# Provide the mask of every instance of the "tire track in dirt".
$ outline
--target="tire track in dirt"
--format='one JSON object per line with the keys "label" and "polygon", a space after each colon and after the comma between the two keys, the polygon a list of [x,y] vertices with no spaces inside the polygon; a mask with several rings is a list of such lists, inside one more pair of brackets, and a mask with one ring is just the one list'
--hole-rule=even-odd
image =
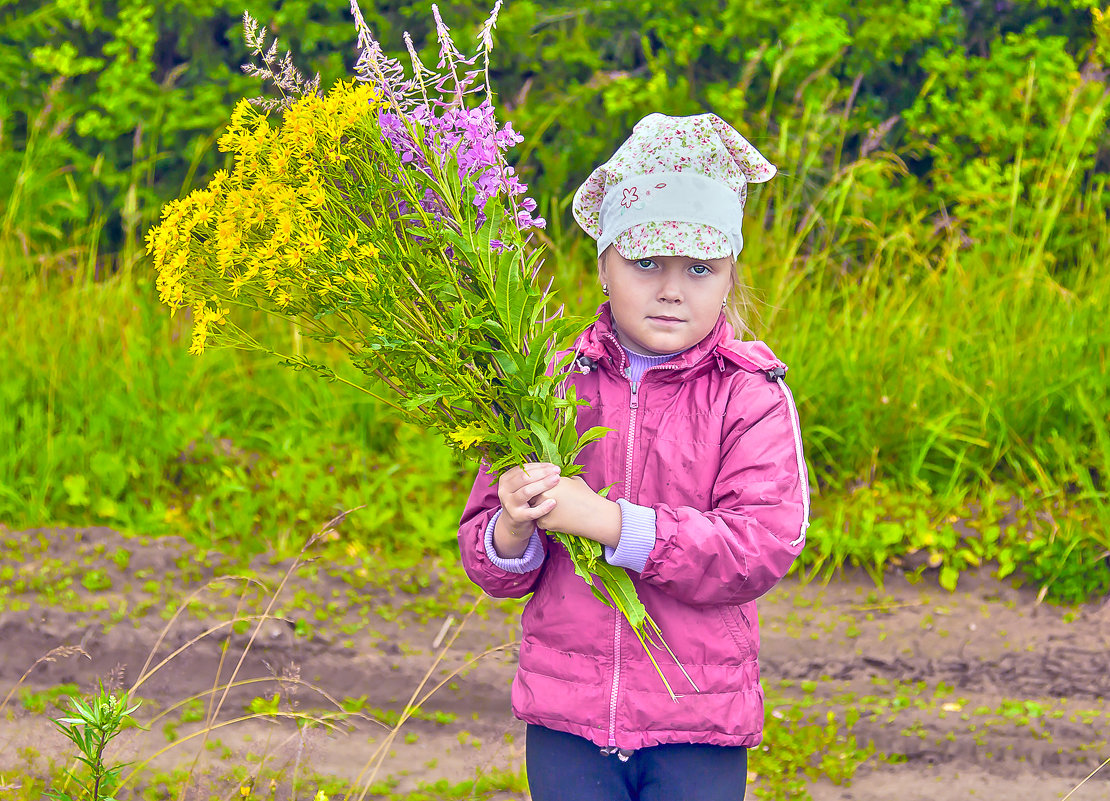
{"label": "tire track in dirt", "polygon": [[1067,645],[1045,645],[1045,653],[1009,653],[995,659],[973,659],[954,656],[915,659],[899,656],[891,658],[869,655],[850,659],[762,660],[764,674],[786,679],[807,679],[817,675],[837,680],[879,677],[904,681],[944,682],[967,692],[1007,693],[1024,697],[1041,697],[1103,699],[1110,696],[1110,651]]}

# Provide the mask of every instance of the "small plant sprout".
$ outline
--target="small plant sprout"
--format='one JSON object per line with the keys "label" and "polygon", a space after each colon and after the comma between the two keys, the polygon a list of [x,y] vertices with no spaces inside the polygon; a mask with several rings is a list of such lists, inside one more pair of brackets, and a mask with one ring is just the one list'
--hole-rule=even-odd
{"label": "small plant sprout", "polygon": [[[47,791],[48,796],[56,801],[114,801],[112,793],[125,764],[106,765],[104,755],[106,747],[119,733],[125,724],[135,723],[130,715],[139,707],[138,701],[131,706],[127,691],[121,691],[118,695],[100,685],[98,691],[88,703],[76,697],[68,697],[74,715],[55,719],[54,724],[79,750],[76,759],[88,768],[88,775],[84,780],[73,771],[65,771],[66,780],[61,790]],[[80,789],[75,796],[65,789],[72,780]]]}

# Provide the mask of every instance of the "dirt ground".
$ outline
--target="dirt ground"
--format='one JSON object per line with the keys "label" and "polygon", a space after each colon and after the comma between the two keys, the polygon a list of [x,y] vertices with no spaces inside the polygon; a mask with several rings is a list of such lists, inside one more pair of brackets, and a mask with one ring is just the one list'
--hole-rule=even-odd
{"label": "dirt ground", "polygon": [[[141,677],[139,720],[149,728],[124,732],[113,747],[112,757],[144,764],[154,778],[179,768],[207,778],[207,789],[228,798],[261,763],[283,773],[282,798],[293,775],[366,781],[391,722],[428,675],[425,690],[446,681],[385,748],[374,788],[404,794],[432,781],[459,783],[480,776],[520,777],[524,729],[508,710],[520,611],[517,603],[483,599],[469,618],[465,616],[477,593],[452,571],[393,574],[386,584],[350,564],[340,567],[318,559],[293,571],[270,611],[274,618],[192,641],[220,622],[265,611],[291,563],[255,562],[246,583],[215,552],[200,557],[178,540],[143,542],[103,528],[0,532],[4,611],[0,613],[0,698],[16,687],[0,718],[0,792],[11,777],[41,775],[73,754],[48,720],[59,708],[51,701],[35,712],[34,700],[67,683],[88,691],[106,676],[129,688]],[[846,787],[819,777],[807,786],[815,801],[1061,800],[1110,755],[1105,699],[1110,692],[1110,607],[1093,605],[1070,609],[1036,603],[1035,594],[983,576],[964,575],[955,594],[941,590],[927,573],[918,580],[892,572],[879,590],[868,577],[844,576],[826,585],[787,580],[761,601],[762,665],[771,723],[802,705],[875,749]],[[255,718],[188,739],[203,727],[201,702],[171,708],[232,677],[241,684],[227,691],[217,723],[270,706],[289,713],[323,715],[342,703],[361,714],[307,728]],[[1110,800],[1110,765],[1073,792],[1074,801]],[[748,797],[761,782],[759,755],[753,755]],[[86,654],[60,654],[35,662],[61,646],[77,646]],[[169,616],[195,591],[190,609],[170,623]],[[527,798],[523,791],[505,791],[496,798]],[[149,671],[178,648],[184,648],[162,667]]]}

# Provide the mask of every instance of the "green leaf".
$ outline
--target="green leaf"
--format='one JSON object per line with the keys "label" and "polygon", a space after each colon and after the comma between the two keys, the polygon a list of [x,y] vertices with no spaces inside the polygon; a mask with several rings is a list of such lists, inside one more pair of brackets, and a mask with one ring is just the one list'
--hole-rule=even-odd
{"label": "green leaf", "polygon": [[504,351],[497,351],[492,354],[492,358],[500,370],[502,375],[506,377],[515,376],[519,376],[520,371],[518,362],[522,357],[515,353]]}
{"label": "green leaf", "polygon": [[411,396],[403,401],[402,404],[406,409],[413,410],[428,404],[433,404],[444,397],[444,393],[440,392],[429,393]]}
{"label": "green leaf", "polygon": [[508,341],[500,342],[506,350],[519,351],[525,318],[528,294],[518,269],[513,265],[506,269],[499,269],[494,288],[494,308],[496,316],[506,331]]}
{"label": "green leaf", "polygon": [[958,577],[958,571],[950,565],[946,565],[941,568],[939,576],[939,582],[942,587],[953,592],[956,588]]}
{"label": "green leaf", "polygon": [[609,598],[596,587],[597,582],[589,569],[593,560],[589,559],[584,552],[584,544],[582,538],[558,532],[551,532],[566,548],[570,556],[575,573],[589,585],[595,597],[607,606],[614,606]]}
{"label": "green leaf", "polygon": [[599,561],[595,567],[595,571],[606,589],[611,595],[614,603],[635,630],[641,631],[646,617],[646,610],[638,596],[631,578],[625,569],[611,565],[603,561]]}
{"label": "green leaf", "polygon": [[491,434],[485,427],[478,423],[474,423],[463,427],[452,432],[449,436],[451,440],[458,442],[463,449],[467,449],[472,447],[477,443],[489,441]]}
{"label": "green leaf", "polygon": [[65,475],[62,482],[63,488],[67,496],[66,503],[71,506],[80,507],[88,506],[90,501],[87,491],[88,482],[84,475],[77,474]]}
{"label": "green leaf", "polygon": [[593,442],[601,439],[614,429],[602,426],[594,426],[582,433],[577,442],[573,450],[574,457],[581,451],[587,445]]}
{"label": "green leaf", "polygon": [[107,451],[98,451],[90,458],[90,470],[111,498],[117,498],[126,487],[128,477],[126,468],[121,457],[118,453]]}
{"label": "green leaf", "polygon": [[532,420],[528,420],[529,427],[533,434],[532,442],[539,446],[536,450],[536,455],[540,460],[562,467],[563,460],[558,448],[548,432],[542,425]]}
{"label": "green leaf", "polygon": [[80,718],[82,722],[94,722],[94,717],[92,710],[84,703],[82,699],[73,697],[68,697],[75,711]]}

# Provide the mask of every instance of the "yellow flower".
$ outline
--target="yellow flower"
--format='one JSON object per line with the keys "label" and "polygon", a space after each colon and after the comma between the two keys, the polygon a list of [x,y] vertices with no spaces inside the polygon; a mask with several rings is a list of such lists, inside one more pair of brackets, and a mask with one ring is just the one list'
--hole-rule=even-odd
{"label": "yellow flower", "polygon": [[313,172],[309,176],[308,180],[300,187],[301,196],[309,196],[321,192],[323,188],[318,173]]}
{"label": "yellow flower", "polygon": [[380,250],[372,244],[365,244],[359,247],[359,255],[365,259],[373,259],[380,255]]}
{"label": "yellow flower", "polygon": [[260,118],[257,126],[255,129],[253,139],[256,144],[260,147],[268,146],[270,144],[271,130],[269,123],[264,117]]}
{"label": "yellow flower", "polygon": [[195,320],[193,330],[191,344],[188,352],[193,355],[199,355],[204,351],[208,333],[207,321],[203,318]]}
{"label": "yellow flower", "polygon": [[292,217],[287,213],[279,216],[275,224],[275,230],[274,235],[275,239],[279,238],[282,243],[288,242],[292,235],[294,227]]}
{"label": "yellow flower", "polygon": [[228,287],[232,297],[238,297],[239,293],[244,285],[249,281],[250,275],[244,272],[232,277]]}
{"label": "yellow flower", "polygon": [[303,248],[314,254],[318,254],[325,249],[325,242],[318,228],[316,229],[311,229],[303,234],[299,240]]}
{"label": "yellow flower", "polygon": [[289,159],[288,152],[284,149],[277,149],[271,157],[270,167],[274,175],[280,178],[284,178],[288,175]]}
{"label": "yellow flower", "polygon": [[283,132],[290,134],[302,133],[312,128],[312,103],[315,98],[307,96],[294,103],[285,110]]}
{"label": "yellow flower", "polygon": [[236,104],[231,115],[230,126],[231,129],[242,129],[257,115],[253,106],[247,98],[241,98]]}
{"label": "yellow flower", "polygon": [[156,284],[159,290],[160,302],[172,306],[176,305],[173,301],[175,297],[179,297],[183,292],[183,288],[177,280],[176,275],[163,273],[158,276]]}
{"label": "yellow flower", "polygon": [[148,230],[146,237],[147,245],[147,253],[153,255],[156,269],[160,270],[164,264],[168,248],[169,248],[171,231],[163,225],[159,225]]}
{"label": "yellow flower", "polygon": [[263,243],[260,247],[258,253],[259,257],[264,261],[268,261],[274,258],[277,254],[283,242],[282,243],[276,235]]}
{"label": "yellow flower", "polygon": [[181,224],[185,213],[183,206],[180,200],[174,200],[163,209],[163,217],[166,224],[172,228],[175,228]]}
{"label": "yellow flower", "polygon": [[233,152],[237,150],[239,141],[239,132],[229,129],[218,138],[217,143],[218,149],[222,152]]}
{"label": "yellow flower", "polygon": [[230,193],[225,204],[224,214],[233,215],[241,209],[243,204],[243,194],[239,191],[235,191]]}
{"label": "yellow flower", "polygon": [[261,205],[255,207],[253,215],[247,222],[254,225],[261,226],[265,224],[267,220],[267,215],[265,207]]}
{"label": "yellow flower", "polygon": [[260,175],[253,188],[253,195],[260,198],[264,201],[272,196],[275,184],[269,175],[264,174]]}
{"label": "yellow flower", "polygon": [[283,255],[286,261],[291,267],[296,268],[301,267],[305,262],[305,257],[303,252],[300,249],[294,248],[285,251]]}
{"label": "yellow flower", "polygon": [[219,306],[217,299],[213,296],[212,301],[217,303],[216,309],[206,305],[200,307],[199,317],[204,321],[206,325],[222,325],[226,320],[227,310]]}
{"label": "yellow flower", "polygon": [[217,252],[217,266],[220,272],[221,276],[225,275],[233,265],[233,251],[222,249]]}
{"label": "yellow flower", "polygon": [[176,251],[170,261],[170,268],[179,274],[185,271],[188,265],[190,253],[188,246],[184,246]]}
{"label": "yellow flower", "polygon": [[348,232],[345,242],[346,247],[350,249],[354,249],[358,244],[358,238],[356,232]]}
{"label": "yellow flower", "polygon": [[271,213],[276,216],[280,216],[286,213],[288,205],[295,199],[295,192],[283,183],[275,186],[268,199],[268,207]]}

